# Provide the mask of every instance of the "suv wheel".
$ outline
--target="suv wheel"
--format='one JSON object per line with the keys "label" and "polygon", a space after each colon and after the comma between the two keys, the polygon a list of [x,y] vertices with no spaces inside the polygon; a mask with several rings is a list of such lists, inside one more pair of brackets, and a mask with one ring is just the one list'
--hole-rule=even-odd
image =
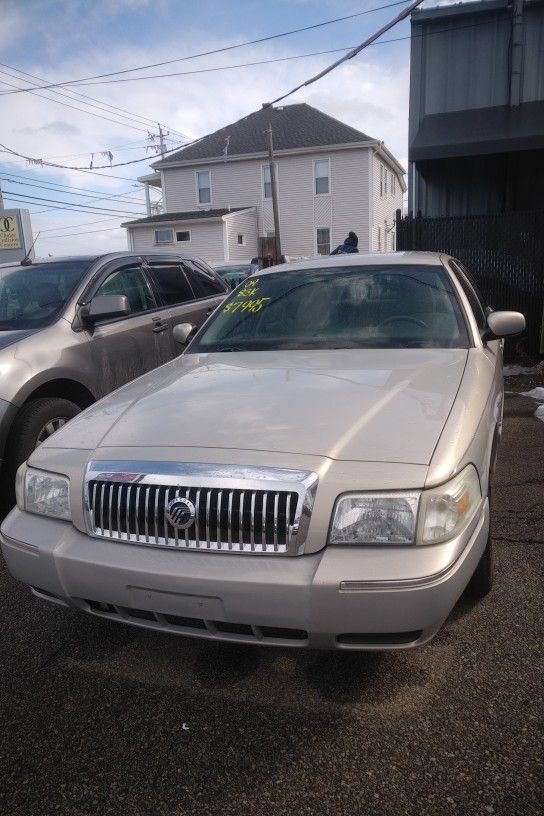
{"label": "suv wheel", "polygon": [[30,401],[21,408],[14,421],[10,433],[4,465],[2,497],[2,503],[6,508],[14,505],[15,474],[18,468],[43,441],[81,411],[80,407],[69,400],[57,398],[39,398]]}

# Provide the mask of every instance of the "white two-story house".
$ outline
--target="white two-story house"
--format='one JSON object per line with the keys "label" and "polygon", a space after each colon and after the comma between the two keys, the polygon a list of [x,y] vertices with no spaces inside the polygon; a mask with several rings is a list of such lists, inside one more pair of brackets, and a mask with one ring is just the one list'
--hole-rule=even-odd
{"label": "white two-story house", "polygon": [[152,164],[155,172],[139,180],[162,188],[164,212],[125,223],[130,250],[139,251],[161,248],[168,250],[183,248],[212,263],[244,261],[258,255],[258,237],[274,235],[272,192],[267,144],[267,129],[272,126],[282,253],[294,257],[328,254],[353,231],[358,235],[360,251],[387,251],[395,248],[395,211],[401,207],[405,186],[403,168],[381,141],[372,138],[306,104],[295,104],[282,107],[265,107]]}

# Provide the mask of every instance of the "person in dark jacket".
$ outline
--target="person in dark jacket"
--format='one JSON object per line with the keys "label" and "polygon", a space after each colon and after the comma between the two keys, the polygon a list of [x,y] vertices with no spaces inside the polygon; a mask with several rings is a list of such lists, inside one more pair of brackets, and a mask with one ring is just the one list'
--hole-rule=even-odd
{"label": "person in dark jacket", "polygon": [[344,242],[331,252],[331,255],[358,253],[358,238],[356,234],[351,230]]}

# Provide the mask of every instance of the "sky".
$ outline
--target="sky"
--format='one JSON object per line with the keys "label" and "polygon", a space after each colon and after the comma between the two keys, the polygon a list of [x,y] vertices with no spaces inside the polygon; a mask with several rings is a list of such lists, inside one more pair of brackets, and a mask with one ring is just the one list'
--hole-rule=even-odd
{"label": "sky", "polygon": [[[20,0],[0,0],[0,144],[21,154],[85,170],[33,166],[0,148],[0,175],[5,207],[30,209],[34,234],[40,233],[35,248],[37,257],[126,249],[126,234],[120,223],[146,214],[144,188],[136,179],[150,171],[160,122],[169,148],[212,132],[254,111],[335,61],[342,53],[306,57],[265,65],[135,81],[71,86],[28,93],[2,93],[20,88],[85,78],[171,60],[180,60],[162,67],[122,74],[114,79],[207,69],[356,46],[409,3],[377,11],[369,11],[394,0],[276,0],[272,3],[253,0],[198,0]],[[401,41],[377,43],[315,84],[294,94],[284,103],[305,102],[384,142],[406,168],[409,86],[409,21],[403,21],[380,39]],[[186,57],[364,11],[369,13],[308,31],[189,60]],[[137,163],[97,170],[97,165],[109,164],[108,151],[113,155],[112,165],[142,159]]]}

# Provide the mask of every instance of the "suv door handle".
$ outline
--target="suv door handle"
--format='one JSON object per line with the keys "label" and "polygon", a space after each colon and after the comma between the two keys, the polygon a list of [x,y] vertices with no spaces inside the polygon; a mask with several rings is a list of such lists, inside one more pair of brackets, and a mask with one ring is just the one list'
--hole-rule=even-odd
{"label": "suv door handle", "polygon": [[158,320],[154,320],[154,325],[152,331],[155,333],[160,333],[164,331],[168,328],[168,324],[162,322],[162,321]]}

